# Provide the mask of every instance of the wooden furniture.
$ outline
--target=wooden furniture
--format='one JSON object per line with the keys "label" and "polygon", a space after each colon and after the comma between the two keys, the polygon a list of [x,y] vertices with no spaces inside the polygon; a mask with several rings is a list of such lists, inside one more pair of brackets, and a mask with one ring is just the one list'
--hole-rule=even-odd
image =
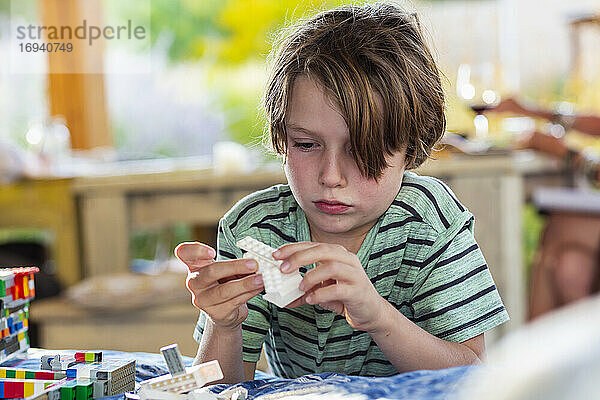
{"label": "wooden furniture", "polygon": [[62,284],[70,285],[75,283],[81,279],[81,273],[79,257],[76,203],[71,187],[72,179],[46,179],[42,180],[29,180],[7,185],[0,185],[0,228],[32,228],[48,231],[52,233],[51,253],[55,263],[57,276]]}
{"label": "wooden furniture", "polygon": [[166,344],[177,343],[183,355],[194,357],[197,351],[197,345],[192,337],[199,312],[190,302],[171,303],[128,312],[108,313],[95,313],[77,307],[62,299],[43,299],[34,301],[30,310],[30,322],[36,327],[40,346],[46,349],[96,349],[100,347],[109,350],[156,352]]}

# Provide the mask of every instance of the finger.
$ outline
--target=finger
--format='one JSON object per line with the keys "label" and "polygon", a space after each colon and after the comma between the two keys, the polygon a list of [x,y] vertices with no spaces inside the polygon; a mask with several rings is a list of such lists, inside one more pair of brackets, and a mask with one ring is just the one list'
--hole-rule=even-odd
{"label": "finger", "polygon": [[212,305],[201,308],[203,310],[212,318],[221,320],[225,318],[228,314],[232,313],[235,309],[248,302],[252,298],[261,292],[262,290],[258,289],[255,291],[242,293],[234,297],[227,302]]}
{"label": "finger", "polygon": [[207,286],[220,282],[225,282],[236,278],[236,276],[246,276],[257,271],[258,266],[255,260],[247,259],[234,259],[236,260],[217,261],[193,271],[197,272],[200,280]]}
{"label": "finger", "polygon": [[339,301],[337,302],[345,303],[348,299],[348,294],[350,291],[349,286],[338,283],[337,284],[328,286],[321,288],[317,289],[306,296],[306,302],[309,304],[321,304]]}
{"label": "finger", "polygon": [[273,252],[272,256],[277,260],[282,260],[288,257],[294,253],[300,250],[316,246],[319,243],[304,241],[306,242],[289,243],[284,245],[280,247],[275,251]]}
{"label": "finger", "polygon": [[321,243],[315,246],[305,248],[295,252],[286,259],[285,260],[281,267],[282,272],[295,271],[301,266],[309,265],[314,263],[330,261],[337,261],[337,262],[355,266],[360,265],[358,259],[355,254],[349,252],[342,245],[327,244]]}
{"label": "finger", "polygon": [[186,278],[186,285],[187,289],[191,292],[193,296],[195,296],[208,286],[202,282],[198,277],[198,273],[196,272],[188,272],[188,274]]}
{"label": "finger", "polygon": [[250,275],[251,273],[247,274],[238,274],[230,276],[220,279],[219,278],[217,282],[220,284],[223,284],[230,281],[240,279]]}
{"label": "finger", "polygon": [[356,274],[353,267],[346,264],[334,262],[325,262],[320,264],[314,269],[307,271],[299,285],[300,290],[309,291],[322,286],[328,286],[337,282],[342,281],[348,283],[352,283],[354,280],[359,279],[360,275]]}
{"label": "finger", "polygon": [[299,307],[306,304],[305,297],[307,295],[304,295],[299,298],[295,300],[291,303],[285,306],[285,308],[294,308]]}
{"label": "finger", "polygon": [[205,265],[213,261],[216,254],[215,250],[211,247],[202,243],[196,242],[182,242],[174,249],[175,256],[189,267]]}
{"label": "finger", "polygon": [[258,291],[259,294],[264,288],[264,284],[260,275],[253,274],[253,275],[244,278],[213,286],[205,290],[204,296],[207,300],[207,304],[214,306],[219,304],[231,302],[242,294],[252,293]]}
{"label": "finger", "polygon": [[338,314],[343,314],[344,310],[344,306],[342,302],[336,301],[332,302],[328,302],[320,303],[321,306],[326,309],[330,311],[334,312]]}

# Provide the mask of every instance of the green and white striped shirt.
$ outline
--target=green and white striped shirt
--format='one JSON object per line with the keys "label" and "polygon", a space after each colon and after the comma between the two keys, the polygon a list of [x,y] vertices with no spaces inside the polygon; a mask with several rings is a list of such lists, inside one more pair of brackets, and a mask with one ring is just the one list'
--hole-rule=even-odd
{"label": "green and white striped shirt", "polygon": [[[437,179],[405,171],[401,189],[393,202],[368,233],[357,255],[377,292],[410,320],[433,335],[448,341],[463,342],[499,325],[509,319],[482,254],[473,236],[473,215],[460,204],[447,186]],[[343,317],[318,306],[306,305],[293,309],[279,308],[257,295],[248,302],[249,316],[242,325],[244,361],[257,362],[264,342],[268,362],[274,374],[287,379],[310,373],[337,372],[350,375],[387,376],[398,373],[367,332],[354,330]],[[250,236],[275,248],[290,242],[310,241],[310,232],[306,218],[287,185],[278,185],[250,195],[238,202],[220,221],[218,235],[218,260],[242,258],[242,251],[234,245],[241,237]],[[194,333],[195,340],[200,342],[207,315],[202,312]],[[300,268],[302,275],[313,266]]]}

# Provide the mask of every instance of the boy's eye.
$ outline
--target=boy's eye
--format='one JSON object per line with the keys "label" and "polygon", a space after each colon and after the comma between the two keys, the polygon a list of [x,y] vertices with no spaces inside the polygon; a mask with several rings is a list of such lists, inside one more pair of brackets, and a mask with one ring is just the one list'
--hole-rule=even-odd
{"label": "boy's eye", "polygon": [[301,151],[305,151],[313,149],[317,146],[316,145],[315,143],[307,142],[295,142],[293,146],[300,149]]}

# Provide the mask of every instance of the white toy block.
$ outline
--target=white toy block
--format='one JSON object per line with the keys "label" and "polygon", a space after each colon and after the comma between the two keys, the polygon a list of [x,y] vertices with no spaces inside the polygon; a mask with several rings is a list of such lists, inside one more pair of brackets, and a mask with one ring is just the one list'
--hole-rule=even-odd
{"label": "white toy block", "polygon": [[275,260],[271,254],[276,250],[269,246],[248,236],[237,242],[237,246],[246,251],[244,258],[253,259],[258,262],[258,273],[262,275],[266,293],[262,298],[280,307],[284,307],[292,302],[302,296],[305,292],[299,289],[299,285],[303,278],[301,274],[297,271],[295,273],[285,274],[280,271],[281,260]]}
{"label": "white toy block", "polygon": [[138,392],[140,400],[219,400],[219,397],[208,391],[200,392],[192,391],[186,394],[182,394],[174,393],[160,390],[145,388],[143,388]]}
{"label": "white toy block", "polygon": [[177,376],[185,373],[186,372],[182,356],[179,350],[177,344],[173,344],[166,346],[162,347],[160,350],[167,365],[169,372],[172,376]]}
{"label": "white toy block", "polygon": [[138,391],[139,399],[142,400],[185,400],[185,395],[170,392],[154,389],[147,387],[143,387]]}
{"label": "white toy block", "polygon": [[224,378],[217,359],[209,362],[186,368],[186,373],[176,376],[169,374],[164,375],[141,382],[141,388],[164,391],[175,393],[185,393],[205,385],[206,383],[218,380]]}

